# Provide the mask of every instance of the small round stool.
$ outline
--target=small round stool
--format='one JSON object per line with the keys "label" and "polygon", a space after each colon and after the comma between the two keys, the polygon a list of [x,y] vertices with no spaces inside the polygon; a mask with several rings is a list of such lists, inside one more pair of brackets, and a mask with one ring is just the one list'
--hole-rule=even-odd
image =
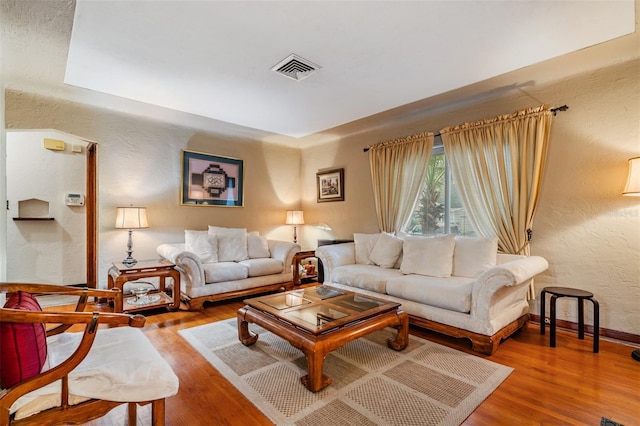
{"label": "small round stool", "polygon": [[556,300],[560,297],[572,297],[578,299],[578,339],[584,339],[584,300],[590,300],[593,304],[594,314],[593,337],[593,353],[599,353],[599,304],[594,297],[593,293],[579,289],[563,287],[545,287],[541,293],[540,316],[540,334],[545,335],[545,315],[546,293],[552,294],[550,301],[550,347],[556,347]]}

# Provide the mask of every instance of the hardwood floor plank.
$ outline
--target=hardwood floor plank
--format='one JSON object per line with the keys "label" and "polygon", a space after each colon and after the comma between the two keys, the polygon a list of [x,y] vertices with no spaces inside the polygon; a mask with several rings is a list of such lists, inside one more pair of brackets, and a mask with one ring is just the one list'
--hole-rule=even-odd
{"label": "hardwood floor plank", "polygon": [[[579,341],[576,332],[557,330],[557,348],[549,348],[549,335],[540,336],[538,325],[530,324],[526,330],[518,333],[503,343],[493,356],[478,356],[515,368],[514,372],[462,424],[475,426],[505,424],[530,425],[598,425],[603,416],[628,426],[640,424],[640,364],[631,358],[632,346],[601,339],[599,354],[593,354],[591,336]],[[270,425],[269,420],[248,400],[227,381],[178,334],[179,330],[233,317],[242,305],[241,300],[208,305],[202,312],[168,312],[161,310],[147,313],[147,323],[143,330],[169,363],[180,379],[180,389],[177,395],[167,400],[166,411],[167,424],[176,426],[213,425]],[[410,333],[471,354],[470,345],[466,340],[449,338],[427,330],[411,327]],[[106,424],[111,414],[87,424],[93,426]]]}

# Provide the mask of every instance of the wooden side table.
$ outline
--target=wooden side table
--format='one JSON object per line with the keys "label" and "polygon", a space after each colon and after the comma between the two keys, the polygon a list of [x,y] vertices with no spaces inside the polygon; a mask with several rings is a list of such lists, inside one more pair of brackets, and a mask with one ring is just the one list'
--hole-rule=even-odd
{"label": "wooden side table", "polygon": [[310,250],[306,251],[301,251],[295,254],[293,258],[293,282],[294,286],[301,284],[303,280],[306,282],[310,282],[317,281],[317,265],[313,273],[303,276],[300,275],[300,264],[302,260],[312,257],[315,257],[315,250]]}
{"label": "wooden side table", "polygon": [[[114,263],[108,273],[108,288],[118,288],[124,293],[124,287],[125,283],[142,279],[151,278],[159,278],[159,288],[149,292],[148,297],[144,303],[137,302],[135,295],[123,296],[122,301],[122,306],[118,306],[114,307],[116,312],[130,312],[165,306],[171,310],[175,310],[179,308],[180,304],[180,273],[175,267],[176,265],[163,259],[158,260],[140,261],[136,264],[129,267],[121,263]],[[173,289],[171,297],[168,294],[165,281],[167,277],[173,279]]]}

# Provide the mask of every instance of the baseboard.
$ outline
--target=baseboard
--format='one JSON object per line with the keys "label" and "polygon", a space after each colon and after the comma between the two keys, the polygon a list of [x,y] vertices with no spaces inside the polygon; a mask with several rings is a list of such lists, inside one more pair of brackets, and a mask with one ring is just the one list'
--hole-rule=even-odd
{"label": "baseboard", "polygon": [[[606,337],[617,340],[636,344],[640,344],[640,335],[623,332],[600,327],[599,334],[602,337]],[[574,322],[563,320],[556,320],[556,327],[576,331],[578,330],[578,324]],[[540,324],[540,316],[536,314],[530,314],[530,321]],[[590,324],[585,324],[585,332],[588,333],[593,334],[593,326]]]}

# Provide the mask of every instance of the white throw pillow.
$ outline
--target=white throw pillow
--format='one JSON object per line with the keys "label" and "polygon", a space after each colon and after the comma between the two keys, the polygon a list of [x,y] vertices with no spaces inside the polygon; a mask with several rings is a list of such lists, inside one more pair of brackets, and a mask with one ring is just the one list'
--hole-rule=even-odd
{"label": "white throw pillow", "polygon": [[417,274],[436,277],[450,277],[452,272],[453,264],[453,256],[455,244],[455,238],[452,234],[442,235],[443,236],[425,237],[409,236],[404,240],[403,259],[400,270],[403,274]]}
{"label": "white throw pillow", "polygon": [[270,258],[271,256],[268,246],[267,238],[261,237],[257,231],[247,233],[247,242],[248,256],[250,259],[261,258]]}
{"label": "white throw pillow", "polygon": [[356,260],[356,264],[374,264],[369,258],[372,250],[380,235],[380,233],[374,234],[370,234],[354,233],[355,252]]}
{"label": "white throw pillow", "polygon": [[218,243],[218,258],[219,262],[241,261],[248,259],[247,240],[247,233],[245,228],[228,228],[213,226],[209,226],[209,235],[216,235]]}
{"label": "white throw pillow", "polygon": [[207,231],[185,230],[185,249],[197,255],[202,263],[213,263],[218,262],[218,249],[216,235],[210,235]]}
{"label": "white throw pillow", "polygon": [[400,239],[388,233],[381,233],[378,238],[369,256],[370,261],[379,266],[386,268],[393,268],[393,267],[401,254],[403,249],[403,240]]}
{"label": "white throw pillow", "polygon": [[455,245],[452,275],[464,277],[475,278],[483,272],[495,266],[497,261],[498,238],[485,238],[463,237],[455,237]]}

